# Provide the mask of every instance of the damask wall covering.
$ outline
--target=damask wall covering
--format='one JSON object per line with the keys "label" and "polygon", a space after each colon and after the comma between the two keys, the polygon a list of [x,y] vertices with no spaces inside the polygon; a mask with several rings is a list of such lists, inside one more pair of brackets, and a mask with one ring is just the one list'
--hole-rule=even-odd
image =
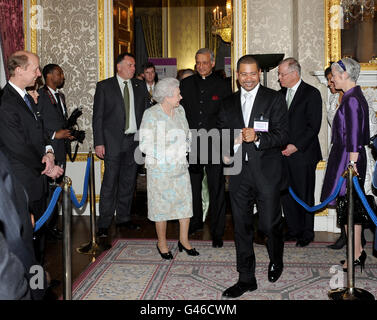
{"label": "damask wall covering", "polygon": [[93,149],[91,122],[93,101],[96,83],[98,80],[98,61],[97,26],[98,22],[97,13],[97,1],[87,0],[82,0],[78,1],[72,0],[61,1],[49,0],[41,0],[40,4],[43,8],[43,28],[39,31],[40,41],[38,41],[38,53],[41,59],[41,66],[51,63],[55,63],[60,65],[64,71],[65,77],[65,85],[63,91],[66,95],[68,111],[70,113],[77,107],[83,107],[83,116],[80,117],[78,122],[81,130],[86,130],[86,138],[84,144],[80,146],[79,152],[88,152],[90,147]]}
{"label": "damask wall covering", "polygon": [[[317,79],[310,74],[314,71],[323,70],[325,61],[324,54],[325,49],[324,36],[324,2],[318,0],[314,1],[302,0],[249,0],[248,5],[248,21],[249,25],[248,44],[248,53],[254,54],[271,53],[285,53],[285,58],[293,56],[299,61],[302,67],[302,76],[303,80],[318,88],[321,92],[324,102],[327,96],[327,90],[325,86],[319,83]],[[327,159],[327,130],[325,106],[323,104],[323,119],[319,138],[321,142],[323,157]],[[268,73],[268,86],[279,91],[280,88],[277,75],[277,67]]]}
{"label": "damask wall covering", "polygon": [[[78,1],[70,0],[65,1],[39,0],[38,2],[43,8],[43,15],[44,21],[42,30],[38,31],[38,53],[41,58],[41,65],[43,66],[48,63],[56,63],[62,66],[66,77],[64,92],[67,98],[69,111],[79,106],[83,107],[84,114],[79,120],[80,128],[86,130],[87,136],[85,143],[79,150],[86,153],[92,145],[92,137],[91,122],[93,98],[99,70],[97,1],[87,0]],[[247,37],[248,53],[285,53],[285,57],[294,56],[301,62],[303,79],[320,89],[325,100],[327,93],[325,86],[320,84],[310,73],[310,72],[324,69],[324,4],[322,0],[311,1],[305,0],[248,0],[248,32]],[[321,144],[324,157],[327,157],[327,128],[324,111],[322,129],[320,135]],[[279,85],[277,81],[277,68],[268,73],[268,86],[279,90]]]}

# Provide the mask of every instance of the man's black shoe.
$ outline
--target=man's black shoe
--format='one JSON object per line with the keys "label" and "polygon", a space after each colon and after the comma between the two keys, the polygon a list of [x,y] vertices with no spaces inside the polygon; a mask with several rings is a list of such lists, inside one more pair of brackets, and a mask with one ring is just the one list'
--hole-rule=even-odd
{"label": "man's black shoe", "polygon": [[313,240],[305,239],[299,239],[296,244],[296,247],[305,247],[311,243],[312,241]]}
{"label": "man's black shoe", "polygon": [[203,225],[198,225],[200,226],[194,225],[190,225],[189,228],[189,235],[191,235],[197,232],[203,231]]}
{"label": "man's black shoe", "polygon": [[341,235],[336,241],[336,242],[332,244],[326,247],[334,250],[339,250],[343,248],[346,244],[347,242],[347,238],[345,236]]}
{"label": "man's black shoe", "polygon": [[132,221],[129,221],[125,222],[117,224],[115,225],[119,228],[123,228],[123,227],[128,229],[131,230],[139,230],[141,229],[140,225],[137,224]]}
{"label": "man's black shoe", "polygon": [[228,298],[236,298],[248,291],[254,291],[257,289],[257,285],[256,280],[250,283],[238,282],[234,285],[230,287],[223,292],[222,296]]}
{"label": "man's black shoe", "polygon": [[220,248],[223,247],[223,240],[221,239],[213,239],[212,243],[212,247],[216,248]]}
{"label": "man's black shoe", "polygon": [[281,264],[275,264],[271,262],[270,263],[268,269],[268,280],[271,282],[276,282],[280,277],[282,273],[283,269],[283,265]]}
{"label": "man's black shoe", "polygon": [[47,238],[53,240],[62,240],[63,238],[63,232],[56,227],[52,228],[47,228]]}
{"label": "man's black shoe", "polygon": [[99,228],[97,233],[97,237],[101,238],[108,237],[108,229],[106,228]]}

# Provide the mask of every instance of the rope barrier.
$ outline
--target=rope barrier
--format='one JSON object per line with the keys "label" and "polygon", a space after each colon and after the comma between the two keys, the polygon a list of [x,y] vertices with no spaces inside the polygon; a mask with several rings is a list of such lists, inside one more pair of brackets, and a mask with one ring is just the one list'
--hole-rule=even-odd
{"label": "rope barrier", "polygon": [[46,211],[45,212],[42,216],[35,224],[34,232],[37,232],[44,224],[50,217],[53,212],[54,208],[62,190],[62,188],[61,187],[57,187],[55,190],[51,200]]}
{"label": "rope barrier", "polygon": [[345,179],[343,176],[340,176],[335,190],[334,191],[325,201],[318,205],[311,207],[309,206],[299,198],[297,196],[294,192],[291,187],[289,187],[289,191],[291,195],[296,201],[298,203],[303,207],[309,212],[314,212],[319,210],[325,207],[326,206],[337,197],[338,193],[339,193]]}
{"label": "rope barrier", "polygon": [[76,208],[80,208],[86,203],[88,192],[88,186],[90,169],[91,159],[92,158],[88,157],[84,183],[83,192],[83,196],[81,202],[79,203],[77,199],[73,188],[71,186],[71,199]]}
{"label": "rope barrier", "polygon": [[[51,200],[45,212],[42,216],[35,224],[34,232],[37,232],[46,222],[50,217],[52,215],[53,211],[61,192],[62,192],[62,188],[58,186],[55,190]],[[88,157],[86,170],[84,184],[83,193],[83,197],[80,203],[79,203],[77,199],[74,191],[72,187],[71,188],[71,192],[70,196],[73,203],[77,208],[81,208],[86,202],[88,193],[88,187],[90,168],[91,159],[92,158]]]}
{"label": "rope barrier", "polygon": [[359,182],[357,178],[357,176],[354,176],[352,180],[358,195],[362,202],[370,217],[375,225],[377,226],[377,218],[375,214],[369,204],[359,184]]}

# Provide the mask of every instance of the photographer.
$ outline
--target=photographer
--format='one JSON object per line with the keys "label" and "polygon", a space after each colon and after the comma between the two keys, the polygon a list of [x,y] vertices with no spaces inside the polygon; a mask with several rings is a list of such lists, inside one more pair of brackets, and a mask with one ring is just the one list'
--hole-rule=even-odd
{"label": "photographer", "polygon": [[[64,129],[67,125],[68,120],[64,94],[57,90],[63,88],[65,79],[64,77],[64,73],[61,67],[55,64],[49,64],[44,67],[42,72],[45,83],[43,87],[38,90],[39,95],[38,102],[38,106],[43,118],[44,128],[50,139],[55,152],[55,158],[56,164],[65,170],[66,166],[66,157],[65,140],[73,140],[74,138],[69,129]],[[62,233],[57,227],[58,211],[56,206],[55,212],[52,217],[48,227],[48,235],[55,239],[62,239]],[[49,179],[49,200],[51,197],[57,184],[61,182],[65,174],[63,174],[60,178],[55,180]]]}

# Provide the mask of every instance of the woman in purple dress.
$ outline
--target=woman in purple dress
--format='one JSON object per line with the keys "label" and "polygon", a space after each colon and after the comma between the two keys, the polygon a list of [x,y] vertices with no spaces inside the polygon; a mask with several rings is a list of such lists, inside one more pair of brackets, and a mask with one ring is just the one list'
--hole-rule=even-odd
{"label": "woman in purple dress", "polygon": [[[331,141],[332,145],[329,157],[321,195],[321,201],[323,201],[333,193],[340,177],[350,164],[359,176],[360,186],[363,187],[366,173],[366,152],[364,146],[369,144],[369,116],[368,105],[360,87],[355,84],[360,74],[360,65],[352,59],[348,58],[344,58],[336,63],[333,63],[331,67],[335,88],[343,91],[344,93],[342,100],[333,120]],[[366,254],[362,247],[361,236],[363,217],[359,212],[355,211],[354,216],[355,225],[354,230],[355,239],[354,256],[358,258],[354,261],[354,265],[360,265],[362,271],[366,258]],[[338,211],[338,223],[342,226],[347,223],[346,210]],[[346,184],[345,181],[338,196],[344,196],[346,193]],[[346,272],[346,260],[343,265],[343,268]],[[335,200],[329,205],[336,205]]]}

